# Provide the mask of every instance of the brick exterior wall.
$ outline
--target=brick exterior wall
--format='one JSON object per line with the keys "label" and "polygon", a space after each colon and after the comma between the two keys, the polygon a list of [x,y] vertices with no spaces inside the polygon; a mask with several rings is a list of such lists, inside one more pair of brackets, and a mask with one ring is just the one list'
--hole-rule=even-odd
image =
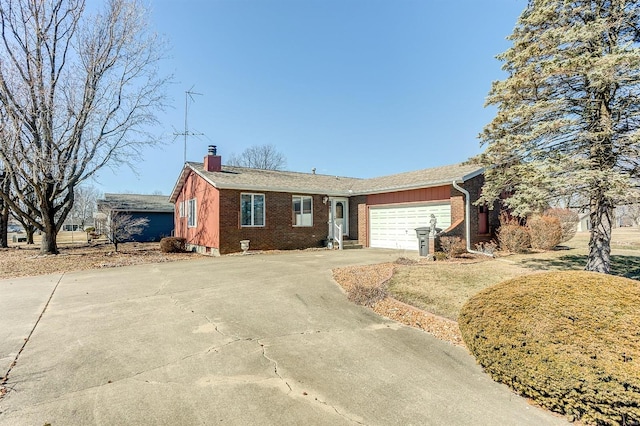
{"label": "brick exterior wall", "polygon": [[[360,223],[362,215],[360,212],[360,206],[366,206],[366,196],[354,196],[349,199],[349,239],[359,241],[360,244],[362,244],[360,235],[364,235],[366,239],[367,229],[368,228],[362,229]],[[366,212],[365,214],[365,221],[366,219]]]}
{"label": "brick exterior wall", "polygon": [[292,195],[308,195],[274,192],[254,192],[265,195],[265,227],[240,227],[240,197],[242,193],[253,193],[249,191],[229,190],[220,190],[220,254],[240,252],[240,240],[250,240],[250,250],[271,250],[278,249],[282,250],[299,249],[322,246],[328,234],[329,204],[323,204],[322,200],[324,195],[312,195],[313,221],[313,227],[293,227],[292,200]]}
{"label": "brick exterior wall", "polygon": [[[470,223],[471,249],[473,250],[476,244],[482,241],[488,241],[495,237],[495,233],[499,226],[499,210],[497,202],[488,213],[489,232],[484,234],[479,234],[479,206],[474,205],[480,196],[484,180],[484,175],[480,175],[458,185],[469,192],[471,205],[470,214]],[[451,186],[451,203],[452,225],[460,220],[463,220],[457,225],[441,236],[456,236],[466,241],[464,217],[466,201],[463,193]]]}
{"label": "brick exterior wall", "polygon": [[369,228],[368,219],[368,207],[365,202],[357,205],[358,219],[357,218],[358,238],[358,243],[366,247],[368,246],[368,232]]}

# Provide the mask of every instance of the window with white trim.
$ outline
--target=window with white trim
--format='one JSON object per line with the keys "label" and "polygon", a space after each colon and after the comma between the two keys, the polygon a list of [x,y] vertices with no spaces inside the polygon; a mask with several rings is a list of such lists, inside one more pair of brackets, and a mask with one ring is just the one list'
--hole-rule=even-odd
{"label": "window with white trim", "polygon": [[179,204],[179,217],[181,218],[185,217],[185,212],[184,205],[185,207],[184,201],[181,201]]}
{"label": "window with white trim", "polygon": [[294,195],[292,198],[292,222],[293,226],[313,226],[313,216],[312,212],[313,210],[312,205],[313,205],[311,196],[300,196]]}
{"label": "window with white trim", "polygon": [[187,207],[188,227],[196,227],[197,223],[197,220],[196,199],[190,199],[187,203]]}
{"label": "window with white trim", "polygon": [[241,193],[241,204],[240,208],[241,212],[241,226],[246,227],[263,227],[265,224],[265,199],[264,194]]}

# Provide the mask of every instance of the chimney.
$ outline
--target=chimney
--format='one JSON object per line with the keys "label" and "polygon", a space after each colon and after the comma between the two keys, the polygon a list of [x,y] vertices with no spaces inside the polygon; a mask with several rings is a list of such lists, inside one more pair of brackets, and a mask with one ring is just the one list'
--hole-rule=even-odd
{"label": "chimney", "polygon": [[204,158],[204,170],[210,172],[221,172],[221,157],[217,155],[217,147],[214,145],[209,145],[207,154]]}

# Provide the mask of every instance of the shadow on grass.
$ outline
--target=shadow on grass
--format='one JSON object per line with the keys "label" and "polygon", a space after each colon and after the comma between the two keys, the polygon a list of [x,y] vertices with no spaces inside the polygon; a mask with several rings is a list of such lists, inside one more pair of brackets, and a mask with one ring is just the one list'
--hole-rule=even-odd
{"label": "shadow on grass", "polygon": [[[552,259],[522,259],[519,263],[524,267],[536,270],[547,270],[551,271],[558,270],[583,270],[587,262],[587,255],[565,255]],[[633,279],[640,280],[640,256],[633,256],[611,255],[611,274]]]}

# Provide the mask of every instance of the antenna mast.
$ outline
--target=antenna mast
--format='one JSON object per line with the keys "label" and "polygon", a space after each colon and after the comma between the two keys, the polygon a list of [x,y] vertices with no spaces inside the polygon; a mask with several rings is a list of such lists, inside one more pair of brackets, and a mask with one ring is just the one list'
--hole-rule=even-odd
{"label": "antenna mast", "polygon": [[192,90],[194,86],[185,92],[185,106],[184,129],[184,133],[175,133],[176,136],[183,135],[184,137],[184,163],[186,163],[187,149],[187,141],[189,135],[202,135],[202,133],[193,133],[189,132],[188,125],[188,111],[189,97],[193,103],[194,101],[193,95],[198,95],[202,96],[202,93],[193,92]]}

